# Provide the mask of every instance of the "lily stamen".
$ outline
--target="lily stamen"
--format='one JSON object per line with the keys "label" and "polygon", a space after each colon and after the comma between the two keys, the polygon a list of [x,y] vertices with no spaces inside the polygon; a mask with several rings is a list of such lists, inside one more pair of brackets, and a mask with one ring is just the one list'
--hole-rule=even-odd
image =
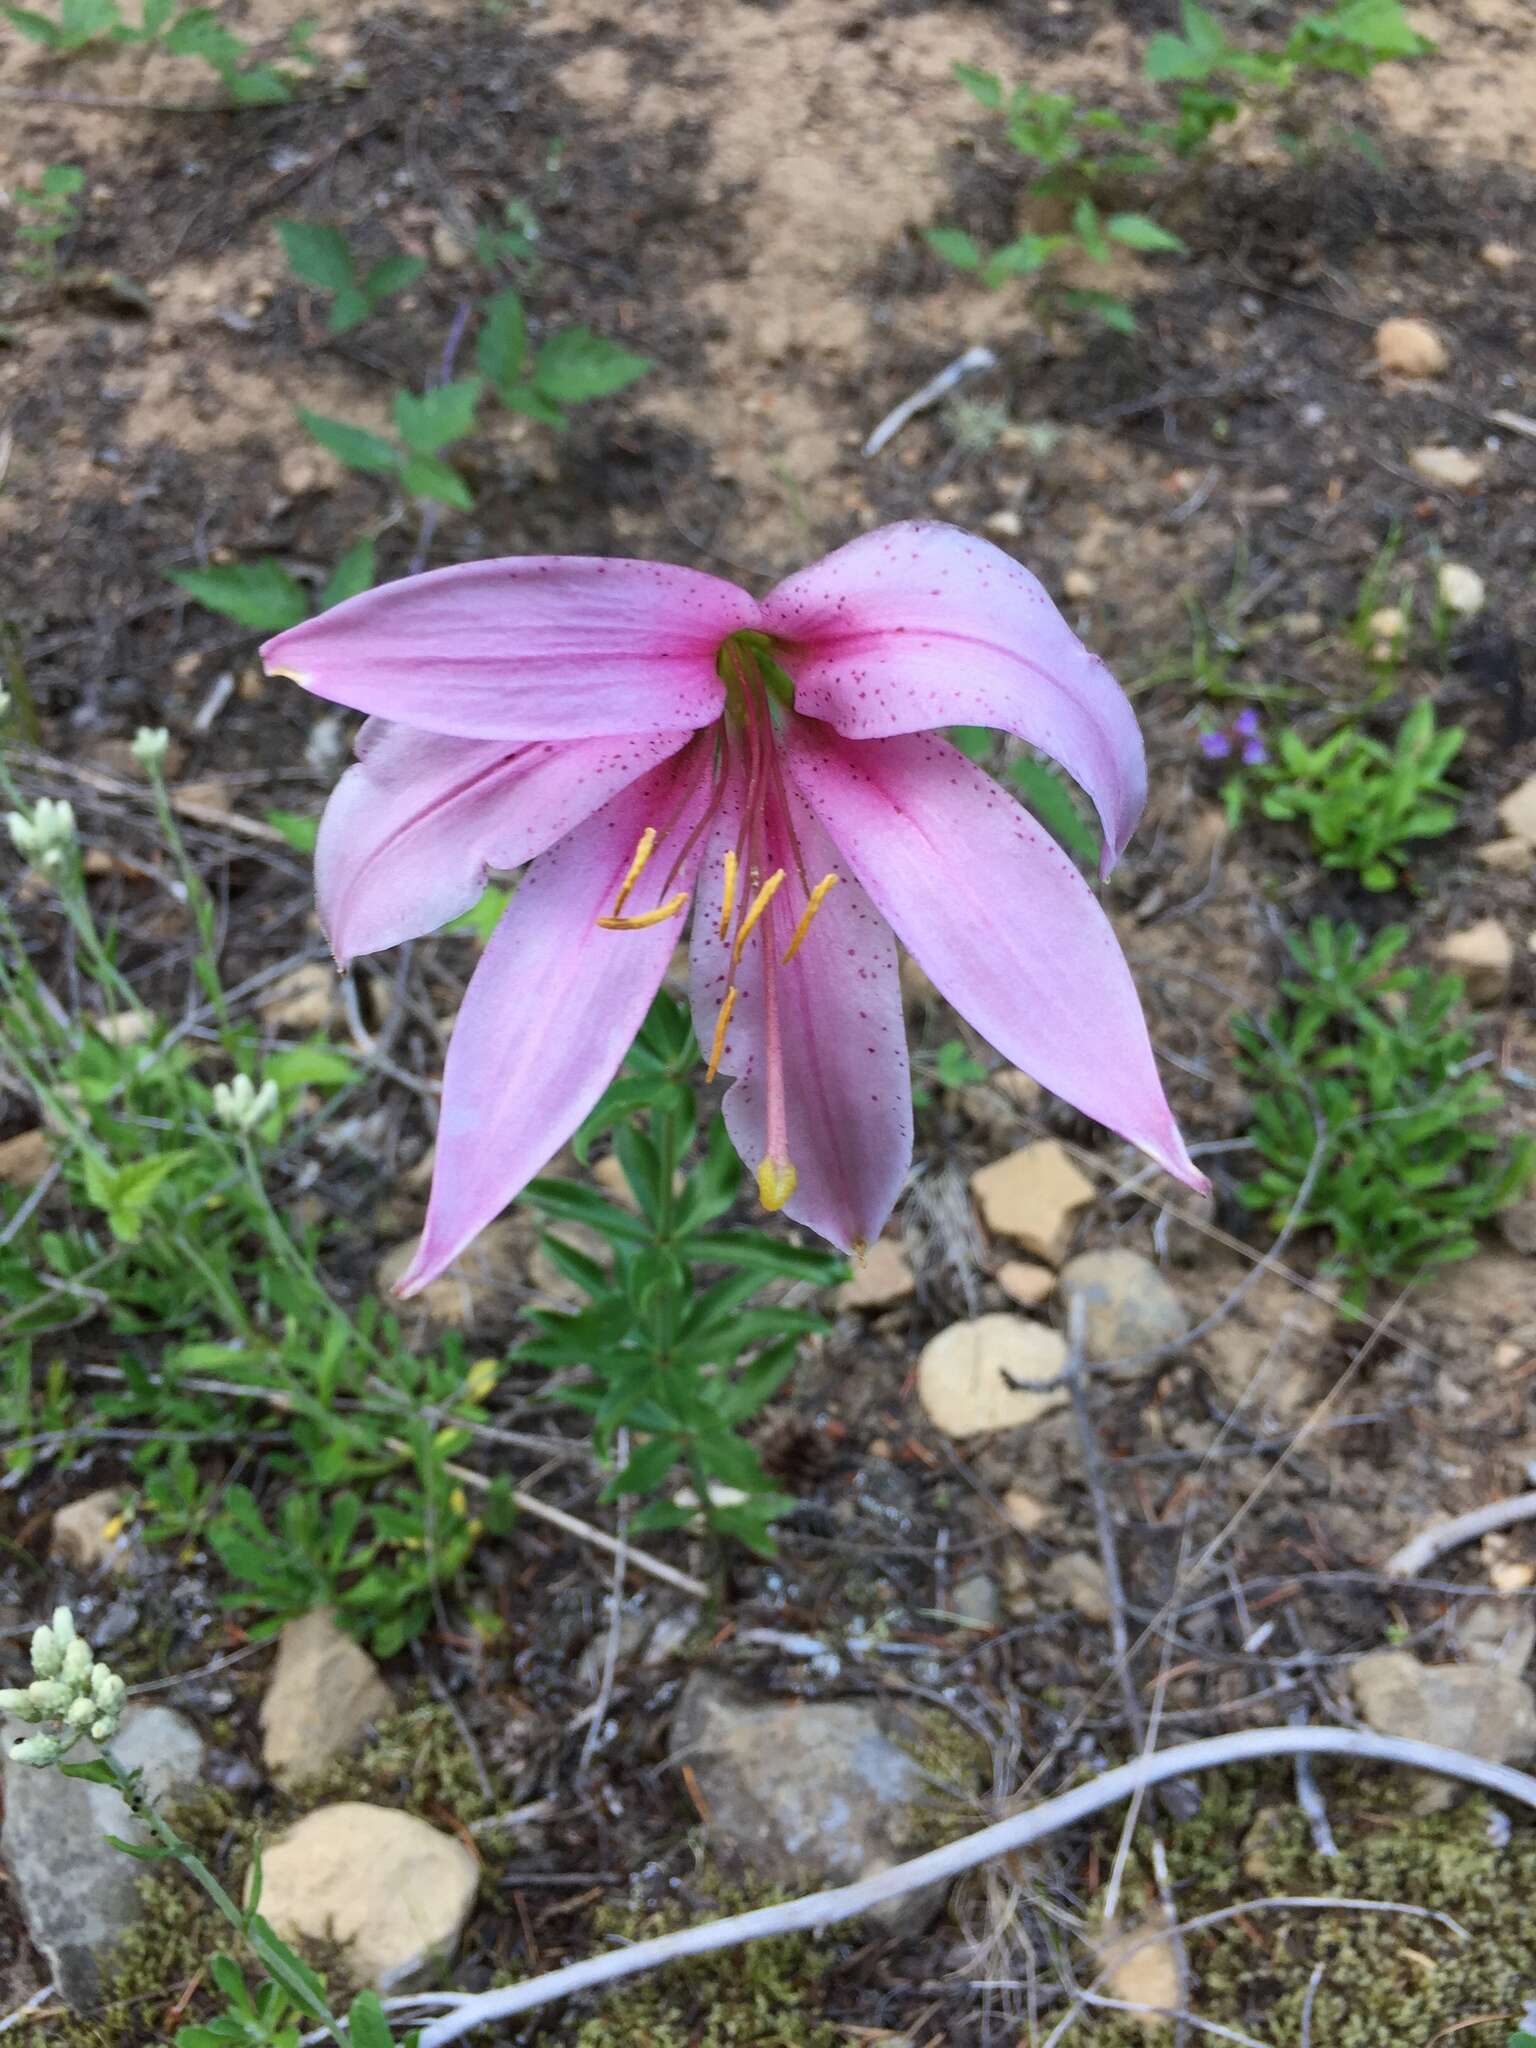
{"label": "lily stamen", "polygon": [[766,911],[785,879],[785,870],[779,868],[761,885],[746,912],[738,930],[732,953],[732,970],[740,964],[747,939]]}
{"label": "lily stamen", "polygon": [[[649,861],[657,840],[656,828],[648,826],[642,833],[630,866],[617,894],[612,915],[616,918],[622,914],[624,905],[634,888]],[[600,924],[606,921],[599,919]]]}
{"label": "lily stamen", "polygon": [[724,1051],[726,1035],[732,1013],[738,999],[739,989],[733,985],[728,988],[717,1020],[705,1077],[706,1083],[712,1083],[716,1078]]}
{"label": "lily stamen", "polygon": [[823,877],[812,890],[787,950],[782,957],[781,964],[787,966],[795,956],[807,935],[813,920],[825,899],[840,878],[836,873],[832,872]]}
{"label": "lily stamen", "polygon": [[724,855],[724,871],[723,901],[718,926],[718,935],[722,941],[726,938],[736,896],[739,863],[735,849],[727,849]]}
{"label": "lily stamen", "polygon": [[629,916],[612,915],[598,917],[595,921],[599,928],[617,931],[630,931],[650,928],[679,915],[688,902],[688,893],[680,891],[663,904],[649,911]]}

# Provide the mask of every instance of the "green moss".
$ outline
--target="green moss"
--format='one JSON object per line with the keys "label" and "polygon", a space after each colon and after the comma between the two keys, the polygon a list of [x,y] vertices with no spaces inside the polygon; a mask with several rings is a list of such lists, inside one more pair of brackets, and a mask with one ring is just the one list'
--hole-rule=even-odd
{"label": "green moss", "polygon": [[977,1803],[989,1783],[990,1761],[984,1744],[954,1716],[934,1709],[914,1716],[910,1727],[897,1733],[898,1744],[921,1770],[927,1783],[897,1829],[896,1846],[904,1856],[915,1856],[942,1845],[980,1825]]}
{"label": "green moss", "polygon": [[[1203,1781],[1204,1805],[1193,1821],[1163,1832],[1179,1913],[1184,1922],[1249,1897],[1334,1895],[1409,1905],[1446,1914],[1467,1931],[1463,1941],[1440,1923],[1398,1915],[1337,1911],[1267,1911],[1189,1937],[1193,2010],[1199,2018],[1242,2028],[1282,2048],[1300,2043],[1302,2007],[1315,1966],[1325,1965],[1313,2012],[1313,2039],[1334,2048],[1408,2048],[1480,2013],[1501,2016],[1456,2036],[1470,2048],[1502,2048],[1510,2021],[1536,1986],[1536,1829],[1517,1821],[1508,1847],[1497,1849],[1490,1831],[1491,1807],[1479,1797],[1464,1798],[1448,1813],[1425,1816],[1412,1811],[1417,1784],[1404,1773],[1363,1786],[1335,1772],[1322,1779],[1341,1855],[1319,1857],[1287,1778],[1269,1773],[1226,1773]],[[1143,2026],[1104,2012],[1095,2017],[1094,2048],[1147,2048]],[[1127,1918],[1156,1910],[1156,1893],[1143,1869],[1140,1895],[1127,1894]]]}
{"label": "green moss", "polygon": [[[620,1986],[605,1997],[601,2012],[576,2026],[574,2048],[742,2048],[842,2048],[845,2032],[824,2019],[820,1986],[825,1973],[826,1948],[808,1936],[789,1936],[678,1964]],[[674,1931],[696,1922],[778,1902],[783,1893],[723,1889],[661,1906],[604,1907],[593,1918],[594,1949],[610,1941],[626,1943]]]}
{"label": "green moss", "polygon": [[445,1812],[468,1824],[516,1801],[510,1784],[495,1805],[487,1801],[473,1758],[448,1706],[427,1699],[384,1721],[370,1745],[354,1754],[339,1757],[278,1795],[270,1832],[274,1833],[317,1806],[354,1799],[408,1811],[440,1826]]}

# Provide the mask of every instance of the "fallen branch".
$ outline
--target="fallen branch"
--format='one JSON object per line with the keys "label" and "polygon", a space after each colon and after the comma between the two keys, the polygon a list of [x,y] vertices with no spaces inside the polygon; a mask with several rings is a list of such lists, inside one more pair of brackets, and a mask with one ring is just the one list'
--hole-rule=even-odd
{"label": "fallen branch", "polygon": [[1392,1555],[1383,1568],[1389,1576],[1415,1577],[1443,1555],[1476,1540],[1524,1521],[1536,1519],[1536,1490],[1485,1506],[1426,1530]]}
{"label": "fallen branch", "polygon": [[995,367],[998,358],[985,345],[970,348],[888,413],[873,430],[861,451],[868,458],[878,454],[912,418],[938,401],[971,373]]}
{"label": "fallen branch", "polygon": [[414,2006],[436,2001],[452,2008],[422,2029],[419,2048],[440,2048],[477,2028],[672,1962],[790,1933],[815,1931],[869,1912],[877,1906],[954,1878],[996,1857],[1011,1854],[1123,1801],[1145,1787],[1195,1771],[1280,1756],[1325,1755],[1396,1764],[1462,1780],[1536,1810],[1536,1776],[1430,1744],[1335,1727],[1252,1729],[1140,1756],[1021,1814],[858,1882],[632,1944],[513,1985],[477,1994],[442,1993],[411,2000]]}

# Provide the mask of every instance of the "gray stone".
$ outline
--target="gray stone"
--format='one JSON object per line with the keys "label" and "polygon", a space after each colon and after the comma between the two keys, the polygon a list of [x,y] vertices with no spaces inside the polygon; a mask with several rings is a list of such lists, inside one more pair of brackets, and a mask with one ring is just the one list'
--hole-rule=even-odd
{"label": "gray stone", "polygon": [[[706,1672],[699,1672],[684,1687],[671,1732],[670,1761],[690,1768],[704,1812],[710,1847],[725,1863],[756,1879],[797,1892],[859,1880],[915,1854],[914,1825],[921,1811],[942,1796],[912,1753],[934,1729],[928,1719],[893,1702],[762,1700]],[[881,1908],[873,1917],[894,1932],[914,1932],[927,1926],[943,1901],[932,1889]]]}
{"label": "gray stone", "polygon": [[[108,1845],[108,1833],[138,1843],[147,1835],[114,1791],[9,1760],[9,1742],[27,1730],[12,1722],[5,1727],[5,1817],[0,1847],[32,1937],[67,2002],[80,2009],[94,2004],[100,1997],[102,1965],[114,1944],[139,1921],[140,1903],[136,1887],[144,1866]],[[112,1752],[122,1764],[143,1769],[146,1798],[157,1805],[198,1783],[205,1746],[190,1722],[169,1707],[128,1707]],[[92,1744],[81,1742],[70,1761],[87,1761],[97,1753]]]}
{"label": "gray stone", "polygon": [[987,1572],[977,1570],[955,1582],[948,1604],[950,1612],[974,1627],[988,1629],[998,1626],[1001,1619],[1001,1595],[996,1582]]}
{"label": "gray stone", "polygon": [[[1514,1673],[1498,1665],[1424,1666],[1406,1652],[1385,1650],[1358,1660],[1349,1669],[1349,1681],[1363,1719],[1369,1727],[1383,1734],[1422,1740],[1496,1762],[1521,1764],[1536,1753],[1536,1693]],[[1424,1775],[1416,1802],[1423,1812],[1439,1811],[1452,1804],[1461,1789],[1449,1781]]]}
{"label": "gray stone", "polygon": [[1180,1341],[1191,1325],[1181,1301],[1156,1266],[1142,1255],[1121,1247],[1083,1253],[1069,1261],[1060,1273],[1059,1295],[1067,1306],[1080,1297],[1085,1307],[1084,1350],[1088,1363],[1105,1365]]}
{"label": "gray stone", "polygon": [[1458,1657],[1464,1662],[1499,1668],[1520,1675],[1536,1651],[1536,1618],[1528,1605],[1515,1601],[1481,1600],[1462,1610],[1456,1620],[1453,1637]]}

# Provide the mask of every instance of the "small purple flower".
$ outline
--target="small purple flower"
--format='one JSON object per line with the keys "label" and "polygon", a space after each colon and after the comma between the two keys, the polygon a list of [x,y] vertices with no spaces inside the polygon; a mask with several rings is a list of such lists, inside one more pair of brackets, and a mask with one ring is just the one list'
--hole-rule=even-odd
{"label": "small purple flower", "polygon": [[1204,756],[1211,760],[1219,760],[1228,758],[1232,750],[1232,742],[1228,732],[1217,730],[1202,732],[1199,736],[1199,745]]}
{"label": "small purple flower", "polygon": [[1203,755],[1208,760],[1227,760],[1237,751],[1244,765],[1258,766],[1268,759],[1268,751],[1262,736],[1260,714],[1252,707],[1246,707],[1225,727],[1200,733],[1197,740]]}

